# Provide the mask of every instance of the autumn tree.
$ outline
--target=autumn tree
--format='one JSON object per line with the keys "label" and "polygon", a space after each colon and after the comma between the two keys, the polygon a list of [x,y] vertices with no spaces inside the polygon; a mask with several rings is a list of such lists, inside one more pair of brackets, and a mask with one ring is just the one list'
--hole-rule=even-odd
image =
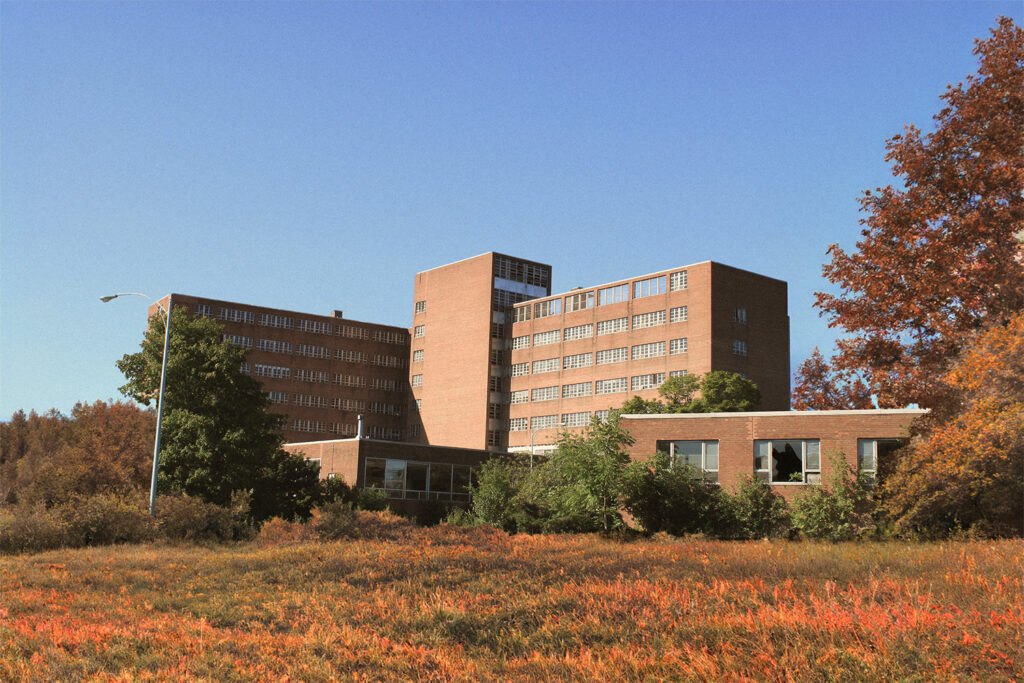
{"label": "autumn tree", "polygon": [[870,391],[864,381],[854,373],[837,371],[825,360],[818,347],[815,347],[810,357],[801,363],[796,372],[799,381],[792,394],[792,407],[797,410],[869,409],[873,407]]}
{"label": "autumn tree", "polygon": [[995,326],[980,335],[944,379],[965,398],[957,414],[947,421],[939,420],[894,463],[894,470],[882,478],[881,499],[898,532],[940,535],[951,531],[970,530],[986,535],[1024,535],[1024,313],[1018,313],[1004,326]]}
{"label": "autumn tree", "polygon": [[[816,304],[831,324],[845,332],[829,365],[841,381],[861,378],[882,407],[901,407],[912,404],[938,409],[955,401],[955,389],[946,382],[947,371],[972,334],[984,327],[1005,325],[1010,316],[1024,307],[1024,274],[1021,245],[1024,222],[1024,32],[1003,16],[987,40],[976,40],[974,52],[979,58],[979,71],[941,95],[945,105],[934,118],[934,130],[927,134],[912,125],[888,141],[886,158],[901,184],[867,191],[860,201],[864,213],[862,237],[851,254],[834,244],[827,250],[832,260],[823,267],[824,276],[840,290],[836,293],[818,293]],[[812,405],[821,365],[815,361],[798,372],[797,396]]]}
{"label": "autumn tree", "polygon": [[[212,319],[192,317],[186,309],[173,310],[165,388],[158,488],[160,492],[180,491],[218,505],[228,506],[235,490],[251,493],[251,510],[256,521],[275,516],[288,518],[308,516],[319,495],[318,475],[315,466],[282,449],[281,417],[268,412],[269,400],[256,380],[240,371],[247,352],[223,340],[223,329]],[[128,380],[121,392],[148,406],[159,388],[165,322],[163,316],[153,316],[139,353],[125,355],[117,364]]]}

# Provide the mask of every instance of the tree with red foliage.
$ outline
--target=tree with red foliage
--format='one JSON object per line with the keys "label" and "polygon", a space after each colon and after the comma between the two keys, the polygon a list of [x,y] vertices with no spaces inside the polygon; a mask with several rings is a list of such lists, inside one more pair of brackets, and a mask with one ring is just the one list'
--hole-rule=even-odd
{"label": "tree with red foliage", "polygon": [[864,381],[848,372],[843,379],[825,360],[818,347],[815,347],[810,357],[801,363],[796,372],[801,381],[794,389],[792,397],[792,407],[798,410],[872,409],[873,405],[869,389]]}
{"label": "tree with red foliage", "polygon": [[862,379],[881,407],[901,407],[911,404],[940,410],[957,404],[956,389],[946,382],[947,372],[969,339],[982,328],[1005,325],[1012,314],[1024,308],[1024,271],[1021,246],[1024,224],[1024,32],[1003,16],[989,39],[976,41],[974,52],[979,58],[979,71],[941,95],[946,105],[934,118],[936,130],[925,135],[913,125],[888,141],[886,158],[904,187],[889,186],[865,193],[860,202],[867,216],[856,252],[848,253],[835,244],[827,250],[832,260],[823,267],[824,276],[840,288],[838,294],[818,293],[816,305],[829,319],[829,325],[846,331],[827,369],[817,361],[798,370],[796,394],[808,404],[830,405],[826,397],[813,398],[831,371],[841,380]]}

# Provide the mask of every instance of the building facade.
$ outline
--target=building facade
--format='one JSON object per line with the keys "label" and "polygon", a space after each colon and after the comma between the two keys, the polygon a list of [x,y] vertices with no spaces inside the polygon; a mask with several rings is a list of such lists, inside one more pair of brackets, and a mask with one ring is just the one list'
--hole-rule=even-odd
{"label": "building facade", "polygon": [[890,453],[904,443],[908,437],[907,429],[913,420],[928,411],[914,409],[880,409],[876,410],[784,411],[738,413],[623,415],[620,423],[635,440],[629,451],[633,460],[645,460],[657,452],[667,453],[676,461],[693,466],[704,473],[705,478],[731,488],[745,477],[753,477],[767,483],[781,495],[788,497],[798,493],[806,486],[827,482],[836,458],[844,460],[851,469],[870,479],[874,478],[879,462],[884,462]]}
{"label": "building facade", "polygon": [[[407,435],[409,332],[403,328],[343,319],[341,310],[325,316],[290,311],[173,293],[174,309],[185,308],[194,315],[213,318],[223,325],[225,339],[248,350],[248,357],[242,371],[258,380],[271,400],[271,412],[286,416],[283,434],[287,441],[304,441],[357,435],[357,416],[365,415],[365,434],[376,439],[400,440]],[[150,307],[150,315],[156,314],[159,306],[166,307],[169,296]]]}

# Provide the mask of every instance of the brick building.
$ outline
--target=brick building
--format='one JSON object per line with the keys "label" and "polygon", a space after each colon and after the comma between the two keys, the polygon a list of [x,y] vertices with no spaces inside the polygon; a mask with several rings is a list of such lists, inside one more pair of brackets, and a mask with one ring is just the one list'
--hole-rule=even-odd
{"label": "brick building", "polygon": [[787,497],[798,492],[806,484],[816,484],[828,479],[833,456],[841,454],[851,468],[873,478],[878,463],[907,439],[907,428],[913,420],[928,411],[914,409],[788,411],[693,414],[624,415],[621,423],[636,440],[629,450],[633,460],[645,460],[658,451],[669,453],[675,460],[703,470],[706,478],[732,488],[742,477],[753,476],[769,484],[778,492]]}
{"label": "brick building", "polygon": [[[225,339],[248,350],[248,358],[243,370],[260,381],[271,400],[271,412],[288,416],[283,433],[287,441],[304,441],[357,435],[357,415],[364,414],[366,434],[374,438],[401,440],[407,419],[409,332],[403,328],[343,319],[341,310],[327,316],[295,312],[173,293],[174,308],[186,308],[195,315],[213,318],[223,325]],[[150,316],[158,311],[157,305],[167,307],[168,296],[150,307]]]}
{"label": "brick building", "polygon": [[499,451],[549,448],[562,427],[579,427],[634,395],[656,399],[658,386],[672,374],[726,370],[743,373],[760,387],[763,409],[786,410],[789,406],[789,326],[786,282],[711,262],[704,262],[554,295],[550,295],[551,266],[494,253],[488,253],[416,274],[410,368],[412,436],[417,441]]}

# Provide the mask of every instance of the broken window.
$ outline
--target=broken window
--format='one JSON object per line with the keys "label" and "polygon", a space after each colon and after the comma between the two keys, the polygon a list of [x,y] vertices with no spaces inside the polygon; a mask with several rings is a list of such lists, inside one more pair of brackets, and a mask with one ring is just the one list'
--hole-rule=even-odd
{"label": "broken window", "polygon": [[812,440],[758,440],[754,442],[755,473],[757,479],[771,483],[802,483],[821,484],[820,452],[820,441],[816,439]]}

